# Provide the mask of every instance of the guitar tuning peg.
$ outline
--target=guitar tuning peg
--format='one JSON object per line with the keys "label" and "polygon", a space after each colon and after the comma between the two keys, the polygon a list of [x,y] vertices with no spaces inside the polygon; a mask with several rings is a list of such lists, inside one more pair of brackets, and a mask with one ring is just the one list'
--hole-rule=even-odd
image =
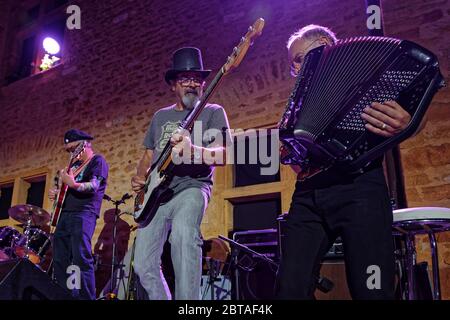
{"label": "guitar tuning peg", "polygon": [[240,43],[243,43],[245,41],[245,37],[242,37],[240,41]]}
{"label": "guitar tuning peg", "polygon": [[237,47],[234,47],[233,52],[233,54],[236,54],[238,50]]}
{"label": "guitar tuning peg", "polygon": [[254,30],[253,26],[249,26],[248,31],[251,32]]}

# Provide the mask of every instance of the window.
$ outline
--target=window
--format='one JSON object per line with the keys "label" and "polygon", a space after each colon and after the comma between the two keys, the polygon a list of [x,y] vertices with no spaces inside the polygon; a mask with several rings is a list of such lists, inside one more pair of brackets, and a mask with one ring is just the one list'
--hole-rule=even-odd
{"label": "window", "polygon": [[8,219],[9,217],[8,211],[11,206],[14,184],[13,182],[9,183],[5,183],[1,185],[0,186],[0,220],[4,219]]}
{"label": "window", "polygon": [[[264,131],[250,131],[234,138],[234,187],[246,186],[280,181],[279,162],[278,158],[272,160],[272,155],[279,152],[278,150],[278,138],[269,132],[271,131],[262,130]],[[271,165],[276,167],[276,173],[272,174],[262,174],[261,169],[264,168],[269,168]],[[272,162],[276,161],[276,163],[261,164],[266,161],[262,161],[263,157],[271,159]],[[277,147],[273,150],[272,150],[275,143]],[[261,146],[266,145],[265,151]],[[245,159],[245,164],[241,161]]]}
{"label": "window", "polygon": [[49,0],[51,1],[47,1],[45,12],[48,13],[68,3],[68,0]]}
{"label": "window", "polygon": [[281,201],[279,194],[272,197],[270,195],[266,195],[262,200],[254,197],[250,197],[246,199],[240,199],[237,201],[231,200],[233,207],[233,231],[251,230],[268,229],[277,227],[277,218],[281,211]]}
{"label": "window", "polygon": [[40,8],[40,4],[38,4],[31,7],[32,8],[22,10],[20,14],[19,15],[19,27],[23,28],[24,27],[31,24],[37,20],[39,16]]}
{"label": "window", "polygon": [[37,177],[32,178],[28,179],[25,179],[30,185],[27,192],[26,204],[35,205],[33,206],[43,207],[44,198],[45,196],[46,176],[39,176]]}
{"label": "window", "polygon": [[48,69],[61,63],[61,51],[56,54],[52,53],[47,54],[43,47],[43,40],[47,37],[51,37],[58,42],[60,49],[63,45],[66,18],[65,5],[68,1],[56,0],[26,0],[21,3],[19,11],[15,17],[17,21],[15,28],[15,36],[12,37],[12,42],[9,47],[10,53],[6,68],[7,72],[3,81],[7,85],[13,82]]}
{"label": "window", "polygon": [[47,191],[53,186],[52,177],[47,167],[40,167],[14,176],[0,177],[0,219],[9,219],[8,209],[14,206],[28,204],[40,207],[47,211],[51,210],[52,205],[47,196]]}
{"label": "window", "polygon": [[18,68],[17,75],[18,79],[26,77],[32,74],[34,66],[34,61],[36,49],[36,36],[31,36],[23,40],[21,47],[21,51],[20,60]]}

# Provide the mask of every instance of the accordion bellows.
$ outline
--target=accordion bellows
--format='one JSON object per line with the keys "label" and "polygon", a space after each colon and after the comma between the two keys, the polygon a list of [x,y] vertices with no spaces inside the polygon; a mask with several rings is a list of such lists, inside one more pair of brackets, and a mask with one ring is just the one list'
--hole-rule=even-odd
{"label": "accordion bellows", "polygon": [[[434,95],[444,84],[436,56],[424,48],[410,41],[384,37],[358,37],[341,40],[333,46],[324,46],[311,50],[306,56],[301,70],[287,103],[285,111],[279,123],[280,139],[286,151],[281,160],[283,164],[299,164],[308,178],[308,172],[318,172],[337,165],[343,170],[355,171],[363,167],[392,147],[412,135],[419,125]],[[403,132],[391,138],[385,138],[374,134],[366,130],[364,121],[361,117],[362,110],[373,102],[382,102],[395,99],[412,117],[411,122]]]}

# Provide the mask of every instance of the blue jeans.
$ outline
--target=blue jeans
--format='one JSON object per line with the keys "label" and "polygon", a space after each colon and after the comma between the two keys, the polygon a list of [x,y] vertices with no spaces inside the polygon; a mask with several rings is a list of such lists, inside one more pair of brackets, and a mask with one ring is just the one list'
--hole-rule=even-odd
{"label": "blue jeans", "polygon": [[164,244],[170,231],[171,256],[175,275],[175,300],[198,300],[200,296],[200,288],[202,269],[202,241],[200,233],[200,225],[209,200],[207,194],[199,188],[188,188],[175,195],[170,201],[160,206],[152,221],[146,226],[137,230],[134,264],[134,269],[139,278],[140,283],[147,293],[150,300],[171,300],[171,294],[161,270],[161,258]]}
{"label": "blue jeans", "polygon": [[96,296],[95,283],[94,266],[91,243],[92,237],[95,229],[97,217],[95,213],[89,212],[64,212],[61,213],[53,239],[53,264],[54,276],[57,282],[65,288],[68,276],[67,269],[70,265],[77,265],[80,269],[80,283],[81,287],[79,292],[73,292],[73,295],[81,299],[91,300],[95,300]]}

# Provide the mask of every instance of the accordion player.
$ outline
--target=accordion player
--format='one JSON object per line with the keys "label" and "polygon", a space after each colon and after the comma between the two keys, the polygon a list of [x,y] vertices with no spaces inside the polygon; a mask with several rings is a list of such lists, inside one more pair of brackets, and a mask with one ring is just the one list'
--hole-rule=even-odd
{"label": "accordion player", "polygon": [[[337,167],[344,171],[353,172],[362,168],[391,148],[412,135],[418,127],[435,93],[445,84],[439,69],[439,64],[435,55],[426,49],[412,42],[385,37],[359,37],[340,40],[334,45],[317,47],[308,52],[278,126],[282,144],[281,163],[299,165],[302,169],[299,179],[303,180],[332,167]],[[406,129],[392,137],[383,137],[370,132],[365,127],[366,122],[361,116],[365,107],[372,102],[382,103],[388,100],[397,101],[411,116],[411,121]]]}

